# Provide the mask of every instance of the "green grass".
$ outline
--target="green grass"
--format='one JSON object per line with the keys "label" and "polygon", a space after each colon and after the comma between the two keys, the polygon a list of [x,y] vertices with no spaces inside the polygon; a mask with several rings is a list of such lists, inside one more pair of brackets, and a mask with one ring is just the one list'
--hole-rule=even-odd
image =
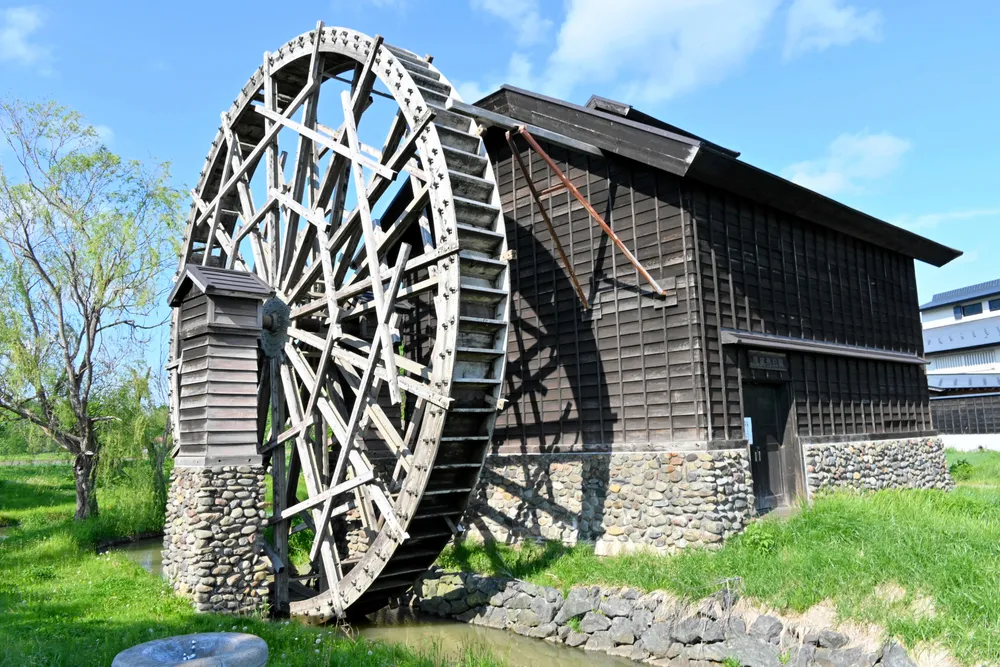
{"label": "green grass", "polygon": [[[696,600],[715,591],[726,581],[738,580],[744,594],[784,610],[803,611],[825,600],[833,604],[841,618],[876,622],[911,647],[921,641],[940,642],[964,662],[1000,662],[1000,453],[962,454],[974,464],[973,480],[952,492],[901,490],[866,495],[842,494],[824,496],[786,520],[764,519],[746,537],[738,535],[717,552],[689,551],[668,557],[644,554],[605,558],[594,557],[591,544],[569,548],[553,543],[515,547],[461,544],[446,551],[438,561],[442,566],[510,576],[565,589],[578,584],[628,585],[646,590],[664,589]],[[890,602],[872,594],[880,584],[900,586],[907,591],[903,599]],[[934,615],[914,613],[914,601],[922,595],[933,599]]]}
{"label": "green grass", "polygon": [[962,452],[954,450],[947,450],[947,458],[950,466],[960,460],[968,461],[973,466],[971,477],[968,481],[968,485],[985,485],[990,486],[995,485],[1000,486],[1000,452],[986,451],[976,451]]}
{"label": "green grass", "polygon": [[[0,542],[0,666],[109,665],[118,651],[143,642],[172,635],[233,629],[254,633],[267,640],[274,665],[439,665],[446,659],[433,651],[419,655],[401,646],[346,638],[338,627],[310,628],[291,622],[197,614],[158,577],[151,575],[119,554],[95,555],[97,541],[161,528],[159,509],[137,497],[130,485],[100,489],[101,516],[85,523],[73,523],[74,498],[71,472],[67,466],[0,467],[0,525],[8,525],[6,539]],[[495,659],[471,650],[458,660],[459,664],[494,665]]]}
{"label": "green grass", "polygon": [[64,461],[69,462],[72,457],[68,452],[62,451],[56,452],[48,452],[32,454],[25,453],[13,454],[0,454],[0,462],[15,462]]}

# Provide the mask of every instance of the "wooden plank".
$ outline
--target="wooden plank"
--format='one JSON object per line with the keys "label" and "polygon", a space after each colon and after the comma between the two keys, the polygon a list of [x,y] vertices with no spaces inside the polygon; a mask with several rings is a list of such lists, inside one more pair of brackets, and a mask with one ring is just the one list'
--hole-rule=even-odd
{"label": "wooden plank", "polygon": [[[383,165],[362,153],[359,146],[355,149],[345,148],[340,142],[332,140],[326,135],[289,118],[284,115],[261,106],[253,106],[254,110],[266,118],[299,134],[313,141],[346,158],[352,162],[361,164],[384,178],[391,180],[395,178],[396,172]],[[345,96],[350,94],[344,91]]]}
{"label": "wooden plank", "polygon": [[[302,199],[306,184],[306,172],[310,166],[313,147],[312,139],[300,133],[297,141],[296,160],[291,183],[291,200],[297,203]],[[298,230],[299,216],[296,210],[292,209],[286,216],[285,227],[285,236],[282,246],[283,251],[280,263],[279,278],[275,282],[282,287],[287,286],[290,266],[296,247],[295,242]],[[317,26],[309,63],[308,84],[321,80],[319,75],[323,58],[320,51],[322,24]],[[303,107],[303,115],[304,127],[315,127],[320,88],[318,85],[312,94],[306,98]]]}
{"label": "wooden plank", "polygon": [[[336,482],[342,475],[347,456],[354,449],[354,439],[362,416],[370,400],[368,392],[375,377],[378,356],[393,358],[393,363],[384,367],[384,373],[396,375],[395,366],[390,338],[389,343],[388,354],[384,354],[385,339],[387,338],[389,318],[392,313],[403,274],[402,270],[409,256],[410,247],[404,243],[400,248],[395,269],[386,294],[387,301],[384,309],[381,311],[377,325],[386,336],[376,336],[373,340],[361,381],[356,391],[356,397],[346,429],[346,436],[338,456],[337,462],[333,470],[332,479]],[[388,378],[383,378],[387,382],[392,381]]]}
{"label": "wooden plank", "polygon": [[[358,208],[361,214],[362,234],[373,280],[372,285],[372,293],[378,320],[378,334],[381,340],[381,352],[384,365],[389,376],[387,380],[390,396],[394,404],[399,403],[401,399],[392,349],[391,335],[386,325],[389,317],[381,279],[378,270],[377,240],[367,197],[363,196],[358,199]],[[350,96],[346,91],[342,91],[342,104],[345,115],[345,128],[351,153],[359,154],[359,144]],[[367,192],[362,160],[352,159],[352,172],[355,188],[358,193]],[[351,422],[349,422],[348,435],[350,439]],[[400,265],[400,275],[396,278],[401,278],[402,265]]]}
{"label": "wooden plank", "polygon": [[[351,491],[356,487],[369,482],[375,475],[370,469],[335,486],[330,487],[307,499],[289,507],[282,511],[280,515],[272,516],[269,522],[272,525],[289,519],[302,512],[312,509],[330,499]],[[324,523],[321,518],[319,525],[324,525],[330,520],[329,515]]]}
{"label": "wooden plank", "polygon": [[[532,134],[547,142],[582,153],[601,157],[605,154],[598,147],[586,142],[580,141],[559,133],[550,131],[536,125],[526,124],[522,122],[492,111],[450,98],[445,103],[446,110],[466,116],[475,120],[480,124],[507,130],[515,130],[521,126],[525,126]],[[560,188],[565,187],[560,184]]]}

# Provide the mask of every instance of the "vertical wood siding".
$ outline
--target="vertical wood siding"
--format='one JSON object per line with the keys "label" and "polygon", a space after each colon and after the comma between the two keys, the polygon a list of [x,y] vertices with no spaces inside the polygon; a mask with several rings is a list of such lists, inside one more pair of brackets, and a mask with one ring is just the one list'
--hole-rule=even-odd
{"label": "vertical wood siding", "polygon": [[[913,259],[726,194],[688,184],[685,188],[685,209],[692,213],[698,244],[698,266],[710,386],[707,409],[715,438],[738,437],[742,410],[736,400],[744,351],[721,350],[718,331],[726,328],[917,354],[923,352]],[[788,354],[795,427],[799,436],[912,433],[931,429],[925,373],[922,366],[801,353]]]}
{"label": "vertical wood siding", "polygon": [[1000,395],[983,395],[981,396],[958,396],[932,400],[931,406],[935,428],[946,434],[991,434],[1000,433]]}
{"label": "vertical wood siding", "polygon": [[[491,134],[489,152],[494,162],[512,251],[512,319],[505,390],[509,405],[497,418],[493,450],[511,453],[637,447],[658,443],[697,443],[739,440],[743,438],[741,381],[746,367],[746,352],[720,343],[721,327],[918,354],[922,347],[913,259],[630,161],[595,158],[543,143],[543,147],[652,274],[676,299],[665,306],[566,190],[541,197],[593,310],[583,310],[525,181],[505,143]],[[922,366],[790,352],[788,377],[795,428],[799,436],[822,436],[914,433],[931,429],[925,376]],[[521,155],[539,191],[559,183],[539,157],[522,145]]]}
{"label": "vertical wood siding", "polygon": [[[549,144],[543,147],[659,282],[675,285],[676,304],[665,307],[579,203],[566,190],[543,197],[543,203],[593,310],[584,310],[561,263],[537,206],[505,143],[490,147],[506,219],[509,247],[516,253],[512,266],[512,321],[505,392],[510,404],[498,418],[494,438],[501,451],[565,451],[657,443],[705,441],[706,416],[703,407],[705,365],[700,352],[700,319],[694,286],[695,266],[693,229],[680,207],[679,181],[649,168],[574,154]],[[537,155],[522,146],[521,155],[539,191],[559,182]]]}

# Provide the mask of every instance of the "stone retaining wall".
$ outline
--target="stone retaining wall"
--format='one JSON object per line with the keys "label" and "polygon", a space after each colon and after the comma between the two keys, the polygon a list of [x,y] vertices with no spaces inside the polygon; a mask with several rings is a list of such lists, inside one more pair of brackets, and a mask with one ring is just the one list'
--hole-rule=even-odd
{"label": "stone retaining wall", "polygon": [[567,544],[594,542],[598,554],[608,555],[646,548],[667,553],[690,546],[714,547],[743,528],[753,509],[752,483],[745,449],[704,452],[604,453],[492,456],[487,463],[464,523],[471,537],[507,542],[529,539],[557,540]]}
{"label": "stone retaining wall", "polygon": [[266,607],[268,591],[266,580],[269,564],[262,550],[263,542],[260,534],[265,524],[265,471],[259,466],[227,466],[210,468],[174,467],[168,499],[164,535],[163,567],[165,575],[176,592],[190,599],[197,610],[224,613],[250,613]]}
{"label": "stone retaining wall", "polygon": [[940,437],[932,437],[828,444],[805,445],[804,450],[808,482],[811,493],[821,489],[850,488],[861,490],[878,490],[888,488],[923,488],[952,489],[953,483],[948,472],[943,443]]}
{"label": "stone retaining wall", "polygon": [[815,666],[872,667],[916,667],[903,648],[893,641],[872,647],[829,628],[806,628],[773,615],[761,615],[739,601],[737,593],[724,589],[693,607],[664,592],[645,593],[629,588],[593,587],[572,588],[565,597],[559,590],[519,581],[432,569],[415,587],[412,603],[429,613],[492,628],[508,630],[526,636],[657,665],[677,667],[717,667],[730,657],[744,667],[811,667]]}

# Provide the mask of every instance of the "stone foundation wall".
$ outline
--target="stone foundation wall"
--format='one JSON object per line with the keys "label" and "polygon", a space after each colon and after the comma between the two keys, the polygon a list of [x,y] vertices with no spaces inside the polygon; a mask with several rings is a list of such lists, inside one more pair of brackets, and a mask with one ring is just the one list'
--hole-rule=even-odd
{"label": "stone foundation wall", "polygon": [[938,437],[808,445],[803,448],[810,491],[839,488],[854,488],[860,490],[876,490],[888,488],[923,488],[952,489],[953,483],[948,472],[942,439]]}
{"label": "stone foundation wall", "polygon": [[823,665],[862,667],[916,667],[902,646],[884,637],[850,637],[831,627],[814,627],[776,615],[762,613],[759,608],[740,600],[737,590],[724,589],[698,603],[688,604],[663,591],[649,593],[622,587],[577,587],[564,594],[558,590],[521,581],[432,569],[414,588],[413,604],[428,613],[570,646],[652,664],[697,667],[717,667],[729,660],[745,667],[807,667]]}
{"label": "stone foundation wall", "polygon": [[605,555],[648,549],[669,553],[689,546],[713,548],[743,528],[753,509],[752,483],[745,449],[704,452],[607,453],[495,456],[488,459],[475,496],[463,522],[470,537],[511,543],[523,539],[557,540],[567,544],[594,542],[598,553]]}
{"label": "stone foundation wall", "polygon": [[167,506],[163,559],[164,573],[176,592],[190,599],[198,611],[240,614],[262,610],[267,604],[269,563],[263,552],[261,533],[265,524],[265,471],[259,466],[227,466],[210,468],[176,467],[173,471]]}

